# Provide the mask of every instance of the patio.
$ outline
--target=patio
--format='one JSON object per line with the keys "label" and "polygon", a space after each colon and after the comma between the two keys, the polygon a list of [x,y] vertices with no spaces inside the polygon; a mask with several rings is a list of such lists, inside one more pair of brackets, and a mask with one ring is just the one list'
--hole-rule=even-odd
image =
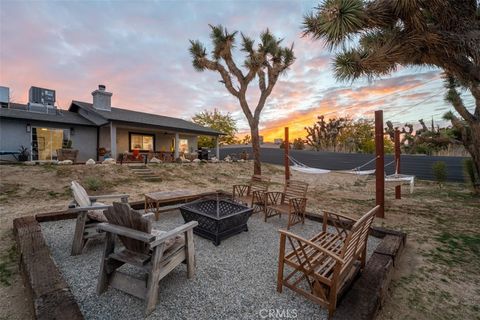
{"label": "patio", "polygon": [[[186,266],[179,266],[160,282],[160,292],[156,310],[147,318],[178,319],[212,319],[212,315],[218,319],[259,318],[270,309],[296,312],[299,319],[327,319],[327,310],[288,289],[284,289],[282,294],[277,293],[276,284],[279,238],[278,229],[286,227],[286,219],[272,218],[265,224],[260,214],[253,214],[248,223],[249,230],[225,240],[217,248],[210,241],[195,235],[196,257],[196,273],[194,279],[186,279]],[[54,259],[70,288],[85,318],[92,319],[114,319],[118,318],[139,319],[144,318],[144,301],[111,288],[101,296],[96,296],[96,287],[102,251],[104,246],[103,242],[90,242],[83,254],[78,256],[70,256],[70,248],[76,220],[65,220],[40,223],[42,232]],[[184,223],[179,211],[164,212],[156,225],[163,230],[169,230]],[[307,219],[304,226],[300,224],[292,227],[291,231],[308,238],[318,232],[321,227],[321,223]],[[368,243],[368,258],[381,240],[371,236]],[[123,271],[135,273],[135,269],[128,269]]]}

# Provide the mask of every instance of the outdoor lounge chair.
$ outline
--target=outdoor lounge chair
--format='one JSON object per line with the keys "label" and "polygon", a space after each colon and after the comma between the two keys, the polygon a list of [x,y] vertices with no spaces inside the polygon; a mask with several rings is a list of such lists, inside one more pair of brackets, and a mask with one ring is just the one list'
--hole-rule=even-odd
{"label": "outdoor lounge chair", "polygon": [[[187,266],[187,278],[193,278],[195,270],[194,251],[193,228],[197,226],[199,222],[193,221],[178,227],[168,232],[152,230],[151,221],[143,216],[140,212],[131,209],[129,205],[124,203],[115,203],[104,212],[109,222],[99,224],[98,229],[106,232],[106,240],[104,253],[101,263],[101,268],[97,286],[97,294],[102,294],[110,286],[142,299],[146,300],[145,315],[150,314],[155,308],[157,301],[159,289],[159,281],[180,264],[185,262]],[[148,275],[143,281],[118,270],[124,264],[136,266]],[[116,248],[115,235],[119,238],[124,247]]]}
{"label": "outdoor lounge chair", "polygon": [[[333,315],[336,308],[338,293],[343,291],[344,287],[354,275],[359,261],[361,269],[365,268],[366,258],[366,252],[369,229],[379,208],[377,205],[357,221],[334,213],[324,212],[322,232],[308,240],[284,230],[280,230],[280,244],[277,287],[277,291],[281,293],[284,285],[292,290],[329,309],[329,318]],[[337,232],[331,232],[327,230],[327,223],[330,219]],[[285,253],[287,239],[293,251]],[[345,221],[353,223],[352,227],[348,231]],[[290,269],[284,277],[285,265]]]}
{"label": "outdoor lounge chair", "polygon": [[268,190],[270,179],[264,176],[258,175],[253,175],[249,183],[248,184],[234,185],[233,188],[233,200],[247,205],[254,209],[254,212],[263,211],[265,202],[265,194]]}
{"label": "outdoor lounge chair", "polygon": [[93,196],[89,196],[84,188],[77,181],[72,181],[71,188],[74,199],[68,211],[77,213],[77,217],[74,236],[72,246],[71,255],[77,255],[81,254],[85,245],[88,240],[99,236],[95,226],[99,223],[107,221],[106,217],[104,216],[103,211],[110,206],[96,201],[100,199],[119,199],[123,202],[127,202],[129,195],[124,194]]}
{"label": "outdoor lounge chair", "polygon": [[301,181],[291,180],[287,180],[285,184],[283,192],[265,192],[265,223],[268,218],[278,215],[284,214],[288,214],[288,222],[287,229],[300,222],[304,223],[306,206],[306,195],[308,188],[308,184]]}

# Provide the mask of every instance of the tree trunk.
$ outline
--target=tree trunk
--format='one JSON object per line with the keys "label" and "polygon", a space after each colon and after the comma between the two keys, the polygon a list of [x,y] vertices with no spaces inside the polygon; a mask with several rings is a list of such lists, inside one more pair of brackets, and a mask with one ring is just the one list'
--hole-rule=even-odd
{"label": "tree trunk", "polygon": [[251,136],[252,148],[254,163],[254,174],[257,175],[261,175],[261,171],[260,152],[260,140],[258,127],[258,123],[251,126]]}
{"label": "tree trunk", "polygon": [[477,177],[480,181],[480,120],[476,120],[476,121],[470,124],[472,138],[471,142],[472,142],[470,146],[467,147],[467,150],[470,154],[473,160],[475,166]]}

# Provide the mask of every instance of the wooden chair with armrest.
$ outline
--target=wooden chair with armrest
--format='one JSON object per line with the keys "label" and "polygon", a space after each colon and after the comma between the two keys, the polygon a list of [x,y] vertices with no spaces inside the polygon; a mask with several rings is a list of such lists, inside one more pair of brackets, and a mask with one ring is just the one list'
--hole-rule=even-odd
{"label": "wooden chair with armrest", "polygon": [[[109,222],[100,224],[96,227],[107,234],[104,252],[101,262],[101,267],[97,285],[97,294],[101,294],[106,291],[109,286],[130,294],[146,301],[145,315],[150,314],[155,308],[158,299],[159,285],[160,280],[168,274],[181,263],[187,263],[187,278],[193,278],[195,271],[195,258],[193,232],[193,228],[199,224],[195,220],[167,232],[152,229],[151,221],[125,203],[115,203],[104,212]],[[144,281],[118,270],[123,264],[132,265],[142,270],[147,276]],[[123,246],[117,247],[116,236]]]}
{"label": "wooden chair with armrest", "polygon": [[287,229],[296,224],[301,222],[304,223],[307,199],[306,195],[308,188],[308,184],[302,181],[292,180],[287,180],[285,183],[283,192],[265,192],[265,223],[268,218],[278,215],[284,214],[288,214],[288,222]]}
{"label": "wooden chair with armrest", "polygon": [[97,238],[102,235],[96,231],[96,227],[99,223],[108,221],[102,212],[110,206],[96,200],[104,200],[119,199],[127,204],[129,195],[127,194],[104,195],[96,196],[89,196],[84,188],[76,181],[72,181],[71,186],[71,190],[74,198],[72,202],[69,206],[68,212],[73,212],[77,214],[74,236],[72,246],[71,255],[77,255],[81,254],[88,240],[93,238]]}
{"label": "wooden chair with armrest", "polygon": [[249,183],[245,184],[233,185],[233,200],[238,202],[243,203],[254,209],[254,212],[264,211],[265,198],[265,194],[268,190],[270,178],[264,176],[258,175],[253,175]]}

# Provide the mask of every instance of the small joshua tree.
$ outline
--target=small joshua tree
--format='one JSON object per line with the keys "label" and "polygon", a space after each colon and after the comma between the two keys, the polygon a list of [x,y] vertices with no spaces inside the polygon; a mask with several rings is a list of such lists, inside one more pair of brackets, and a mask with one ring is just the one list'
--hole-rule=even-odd
{"label": "small joshua tree", "polygon": [[[210,58],[205,47],[201,42],[191,40],[189,50],[193,59],[193,67],[198,71],[210,70],[218,72],[224,85],[230,94],[237,98],[250,126],[254,163],[254,174],[261,174],[259,126],[260,114],[278,79],[294,62],[293,44],[289,47],[281,47],[282,39],[276,38],[268,29],[261,33],[258,47],[253,46],[255,41],[241,33],[240,50],[246,54],[244,65],[246,70],[242,71],[234,60],[232,54],[238,32],[229,33],[222,25],[214,26],[210,25],[211,31],[210,36],[214,47]],[[247,90],[250,83],[258,76],[258,87],[261,92],[253,113],[247,101]]]}

